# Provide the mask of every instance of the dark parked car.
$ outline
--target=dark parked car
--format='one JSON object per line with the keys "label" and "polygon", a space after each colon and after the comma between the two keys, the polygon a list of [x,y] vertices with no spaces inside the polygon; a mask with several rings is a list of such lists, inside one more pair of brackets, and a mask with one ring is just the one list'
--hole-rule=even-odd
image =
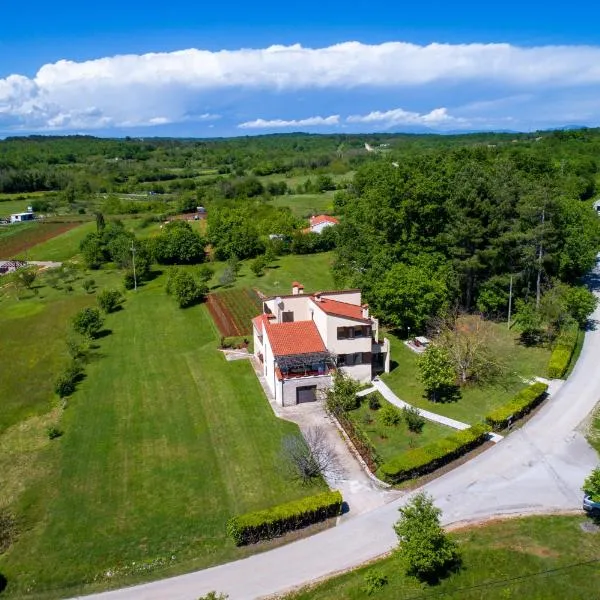
{"label": "dark parked car", "polygon": [[586,494],[583,500],[583,510],[593,515],[600,515],[600,501],[594,501],[590,496]]}

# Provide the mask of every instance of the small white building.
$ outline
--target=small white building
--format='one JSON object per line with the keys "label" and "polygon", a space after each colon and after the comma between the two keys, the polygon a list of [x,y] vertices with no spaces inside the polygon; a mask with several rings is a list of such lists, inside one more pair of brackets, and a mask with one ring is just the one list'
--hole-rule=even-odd
{"label": "small white building", "polygon": [[326,291],[304,296],[302,285],[294,281],[291,295],[265,298],[263,302],[263,314],[253,319],[254,353],[260,362],[267,385],[279,405],[286,406],[317,400],[319,391],[329,388],[332,384],[332,375],[338,368],[357,381],[368,383],[377,372],[389,372],[390,359],[388,339],[379,340],[379,325],[377,319],[369,315],[368,306],[361,304],[361,290]]}
{"label": "small white building", "polygon": [[19,213],[11,214],[10,218],[10,222],[12,223],[16,223],[28,221],[31,221],[35,219],[35,215],[31,212],[26,212],[22,213]]}
{"label": "small white building", "polygon": [[593,203],[593,207],[597,214],[600,215],[600,198]]}

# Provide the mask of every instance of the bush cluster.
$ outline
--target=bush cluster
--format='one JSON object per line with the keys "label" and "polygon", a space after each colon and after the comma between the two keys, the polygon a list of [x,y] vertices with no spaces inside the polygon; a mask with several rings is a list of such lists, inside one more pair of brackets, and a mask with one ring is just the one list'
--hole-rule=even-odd
{"label": "bush cluster", "polygon": [[512,421],[516,420],[527,414],[541,402],[545,397],[548,385],[540,382],[537,382],[522,390],[507,403],[499,407],[486,416],[485,421],[494,431],[500,431],[508,426],[509,418]]}
{"label": "bush cluster", "polygon": [[465,430],[459,431],[447,437],[419,448],[409,450],[400,455],[393,458],[382,465],[378,471],[378,476],[383,479],[392,483],[396,483],[429,473],[473,449],[485,441],[489,432],[490,428],[482,423]]}
{"label": "bush cluster", "polygon": [[283,504],[267,509],[233,517],[227,522],[227,533],[238,546],[257,542],[262,539],[270,539],[281,535],[289,531],[296,530],[340,514],[342,503],[342,497],[339,491],[331,491]]}
{"label": "bush cluster", "polygon": [[55,393],[61,398],[69,396],[74,392],[77,382],[82,378],[83,372],[82,364],[74,358],[69,365],[61,375],[56,379],[54,387]]}

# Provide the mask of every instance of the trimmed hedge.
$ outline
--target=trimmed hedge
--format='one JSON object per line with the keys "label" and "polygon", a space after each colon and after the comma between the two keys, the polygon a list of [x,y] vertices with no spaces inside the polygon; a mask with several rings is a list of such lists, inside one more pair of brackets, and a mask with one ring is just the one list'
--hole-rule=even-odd
{"label": "trimmed hedge", "polygon": [[486,440],[490,430],[489,426],[482,424],[477,424],[468,429],[459,431],[447,437],[419,448],[408,451],[383,464],[378,471],[378,475],[383,479],[392,483],[397,483],[429,473],[448,463],[478,446]]}
{"label": "trimmed hedge", "polygon": [[574,350],[574,346],[561,345],[554,346],[548,365],[548,376],[553,379],[557,379],[563,377],[568,367]]}
{"label": "trimmed hedge", "polygon": [[579,329],[577,325],[573,325],[565,328],[560,334],[553,349],[548,365],[548,377],[553,378],[562,378],[568,369],[572,356],[577,344],[579,333]]}
{"label": "trimmed hedge", "polygon": [[508,426],[508,422],[509,418],[516,420],[527,414],[541,402],[545,397],[548,385],[540,382],[537,382],[522,390],[511,400],[507,403],[501,406],[486,416],[485,421],[496,431],[501,430]]}
{"label": "trimmed hedge", "polygon": [[342,505],[342,494],[338,491],[329,491],[259,511],[233,517],[227,522],[227,535],[232,538],[237,546],[258,542],[262,539],[270,539],[281,535],[289,531],[296,530],[340,514]]}

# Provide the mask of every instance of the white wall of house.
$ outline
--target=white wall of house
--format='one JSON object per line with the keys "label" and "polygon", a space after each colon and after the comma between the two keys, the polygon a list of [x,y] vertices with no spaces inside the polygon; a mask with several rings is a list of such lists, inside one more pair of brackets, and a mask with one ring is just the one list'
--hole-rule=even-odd
{"label": "white wall of house", "polygon": [[269,299],[264,302],[277,318],[277,323],[282,322],[283,316],[283,312],[293,312],[294,316],[293,321],[306,321],[312,319],[308,309],[309,302],[310,298],[301,294],[293,296],[287,296],[281,297],[281,305],[277,306],[275,298]]}
{"label": "white wall of house", "polygon": [[258,358],[259,356],[263,354],[263,350],[262,329],[262,324],[259,325],[260,331],[258,330],[256,325],[253,324],[253,340],[254,356]]}
{"label": "white wall of house", "polygon": [[331,387],[332,383],[332,379],[330,375],[317,375],[315,376],[310,376],[286,379],[281,382],[281,401],[276,398],[279,404],[285,407],[292,406],[297,404],[297,390],[299,387],[312,386],[317,386],[317,399],[323,391]]}

